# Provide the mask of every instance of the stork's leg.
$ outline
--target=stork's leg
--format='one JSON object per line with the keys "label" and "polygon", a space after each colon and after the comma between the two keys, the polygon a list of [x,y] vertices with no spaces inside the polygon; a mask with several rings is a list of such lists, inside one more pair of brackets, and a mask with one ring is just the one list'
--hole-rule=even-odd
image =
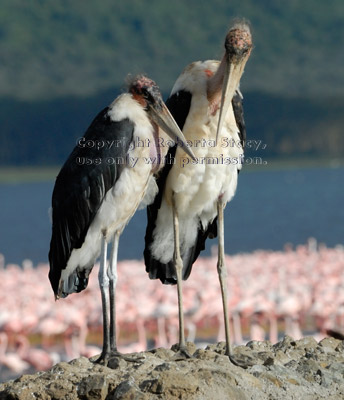
{"label": "stork's leg", "polygon": [[174,257],[173,259],[176,272],[177,282],[178,305],[179,317],[179,354],[184,358],[190,356],[186,349],[184,327],[183,299],[182,286],[182,278],[183,262],[180,253],[179,227],[179,220],[175,201],[174,192],[172,198],[173,217],[174,237]]}
{"label": "stork's leg", "polygon": [[224,244],[224,209],[225,205],[220,197],[217,204],[218,220],[218,258],[217,269],[219,277],[220,284],[222,297],[224,318],[225,333],[226,343],[226,355],[230,356],[231,352],[230,334],[229,325],[228,301],[227,280],[227,272],[224,260],[225,259]]}
{"label": "stork's leg", "polygon": [[102,237],[100,266],[99,275],[98,275],[102,301],[103,315],[103,349],[101,355],[96,361],[96,362],[110,366],[110,360],[112,357],[116,358],[120,358],[126,361],[135,362],[141,362],[142,357],[128,357],[121,354],[117,351],[116,338],[116,323],[115,300],[115,291],[117,279],[117,261],[118,245],[120,233],[116,231],[114,237],[111,255],[111,260],[108,270],[106,267],[107,244],[104,236]]}
{"label": "stork's leg", "polygon": [[225,259],[224,244],[224,209],[225,205],[220,197],[217,204],[218,218],[218,262],[217,267],[219,278],[221,290],[223,306],[224,320],[225,329],[226,345],[226,354],[234,365],[244,368],[254,365],[254,359],[246,355],[233,355],[230,340],[229,318],[228,307],[227,272],[224,260]]}
{"label": "stork's leg", "polygon": [[102,235],[101,244],[101,248],[100,267],[98,277],[101,294],[102,305],[103,321],[103,347],[102,352],[100,358],[95,362],[106,363],[110,353],[110,340],[109,317],[109,299],[108,295],[109,291],[109,279],[107,273],[107,243],[104,235]]}
{"label": "stork's leg", "polygon": [[117,352],[116,324],[116,294],[117,272],[117,264],[118,246],[119,242],[120,232],[116,231],[113,238],[113,244],[112,246],[110,264],[108,270],[109,286],[110,308],[110,348],[112,352]]}

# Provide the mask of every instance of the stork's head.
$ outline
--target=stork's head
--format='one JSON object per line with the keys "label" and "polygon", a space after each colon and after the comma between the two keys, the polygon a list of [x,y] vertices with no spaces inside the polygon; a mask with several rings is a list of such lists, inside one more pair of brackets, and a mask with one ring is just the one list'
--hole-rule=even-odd
{"label": "stork's head", "polygon": [[129,84],[129,91],[133,97],[145,110],[151,119],[165,132],[179,145],[183,147],[184,151],[194,159],[196,158],[193,153],[186,143],[186,139],[163,101],[160,90],[156,83],[154,81],[143,75],[137,75]]}
{"label": "stork's head", "polygon": [[143,75],[138,75],[133,79],[129,85],[129,92],[132,93],[134,99],[140,103],[145,109],[149,109],[149,105],[153,105],[157,108],[158,107],[162,107],[162,103],[163,103],[159,87],[154,81]]}
{"label": "stork's head", "polygon": [[217,138],[222,128],[225,117],[232,100],[234,94],[239,85],[241,77],[243,73],[245,65],[250,55],[252,48],[252,38],[249,26],[246,22],[236,22],[226,35],[225,44],[225,71],[223,79],[221,105],[220,114],[217,132]]}
{"label": "stork's head", "polygon": [[252,48],[252,39],[249,26],[245,23],[236,23],[229,31],[227,35],[226,34],[225,45],[226,53],[230,59],[234,62],[240,62],[242,58],[246,57],[246,60],[249,56]]}

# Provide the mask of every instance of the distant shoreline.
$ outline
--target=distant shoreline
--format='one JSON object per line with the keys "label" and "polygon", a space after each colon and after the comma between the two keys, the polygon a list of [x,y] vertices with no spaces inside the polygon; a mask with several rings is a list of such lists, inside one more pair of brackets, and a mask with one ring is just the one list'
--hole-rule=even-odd
{"label": "distant shoreline", "polygon": [[[344,166],[344,159],[340,158],[291,158],[272,158],[270,159],[266,159],[266,164],[245,164],[243,170],[246,172],[253,172],[290,169],[322,167],[327,168],[336,168]],[[62,165],[58,166],[0,166],[0,184],[40,182],[47,181],[54,181]]]}

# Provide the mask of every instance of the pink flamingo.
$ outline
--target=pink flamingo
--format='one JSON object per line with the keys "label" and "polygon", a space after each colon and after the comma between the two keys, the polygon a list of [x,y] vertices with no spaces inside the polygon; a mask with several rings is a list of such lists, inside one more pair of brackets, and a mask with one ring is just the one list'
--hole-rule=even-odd
{"label": "pink flamingo", "polygon": [[28,338],[22,335],[18,335],[16,339],[17,352],[21,359],[28,363],[32,366],[38,371],[42,371],[51,368],[58,359],[47,352],[41,349],[31,348]]}
{"label": "pink flamingo", "polygon": [[22,359],[17,353],[11,352],[7,352],[8,346],[8,335],[4,332],[0,332],[0,364],[5,366],[13,372],[17,374],[21,374],[30,368],[30,364]]}

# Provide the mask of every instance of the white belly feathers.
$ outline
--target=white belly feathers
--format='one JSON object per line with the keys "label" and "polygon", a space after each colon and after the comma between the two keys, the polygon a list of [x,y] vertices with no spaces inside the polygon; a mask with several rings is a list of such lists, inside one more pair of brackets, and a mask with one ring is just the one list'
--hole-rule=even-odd
{"label": "white belly feathers", "polygon": [[[158,214],[156,227],[153,234],[154,240],[151,246],[152,253],[154,257],[164,263],[173,260],[173,242],[172,203],[172,193],[174,193],[179,220],[181,253],[186,252],[188,248],[194,245],[200,220],[205,230],[217,215],[217,201],[220,195],[225,202],[229,202],[236,192],[238,171],[243,161],[243,150],[240,144],[239,132],[232,107],[228,111],[224,125],[216,147],[215,140],[219,114],[219,109],[212,110],[207,99],[205,70],[215,71],[219,63],[214,61],[192,63],[186,70],[194,69],[196,74],[204,77],[202,86],[200,77],[194,80],[197,85],[192,87],[192,100],[190,110],[183,129],[185,137],[191,144],[196,160],[192,161],[181,148],[177,148],[175,164],[171,170],[167,179],[164,198]],[[185,87],[185,78],[182,73],[172,91],[172,95]],[[189,81],[187,87],[191,87]]]}

